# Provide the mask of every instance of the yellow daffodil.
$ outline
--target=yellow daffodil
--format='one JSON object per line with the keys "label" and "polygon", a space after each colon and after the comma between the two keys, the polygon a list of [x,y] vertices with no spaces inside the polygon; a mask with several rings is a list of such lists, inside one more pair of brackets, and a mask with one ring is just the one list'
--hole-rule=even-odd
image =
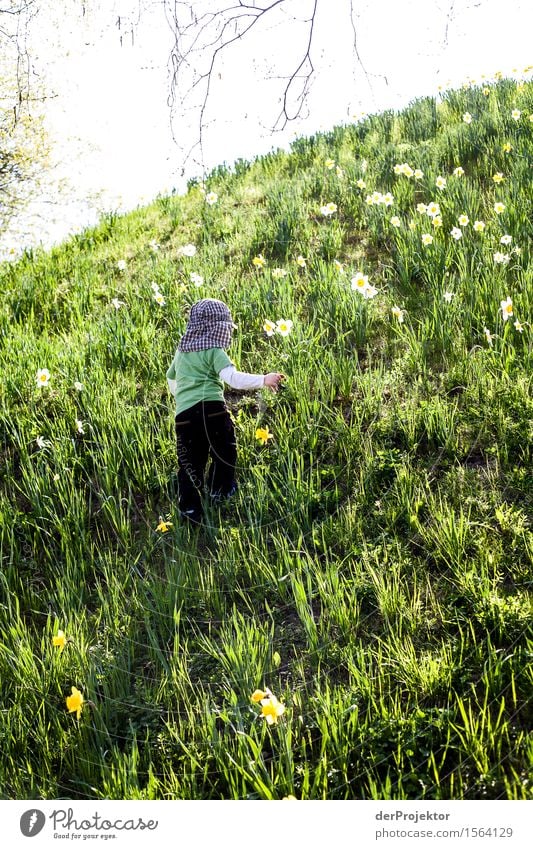
{"label": "yellow daffodil", "polygon": [[266,719],[266,720],[269,725],[277,723],[278,719],[285,711],[285,705],[277,700],[276,696],[268,691],[268,697],[261,699],[262,710],[261,711],[261,716]]}
{"label": "yellow daffodil", "polygon": [[77,718],[79,721],[81,714],[82,708],[84,701],[84,696],[76,687],[72,686],[71,691],[71,695],[66,697],[66,706],[69,712],[76,712]]}
{"label": "yellow daffodil", "polygon": [[489,96],[490,92],[490,90],[488,87],[484,87],[482,91],[483,95],[485,96]]}
{"label": "yellow daffodil", "polygon": [[505,208],[505,205],[501,202],[496,202],[493,207],[496,214],[500,214],[504,212]]}
{"label": "yellow daffodil", "polygon": [[263,445],[267,443],[268,439],[272,439],[274,435],[270,433],[268,427],[263,428],[257,428],[255,434],[256,437]]}
{"label": "yellow daffodil", "polygon": [[260,254],[253,258],[252,262],[254,266],[258,268],[262,268],[265,266],[266,262],[265,258]]}
{"label": "yellow daffodil", "polygon": [[425,246],[432,244],[433,240],[433,236],[431,234],[425,233],[421,236],[422,244]]}
{"label": "yellow daffodil", "polygon": [[507,321],[509,317],[513,316],[513,306],[511,297],[507,297],[507,299],[501,301],[501,308],[503,320]]}
{"label": "yellow daffodil", "polygon": [[58,630],[57,635],[52,637],[52,642],[53,646],[59,648],[59,651],[62,652],[66,644],[67,640],[65,633],[61,630]]}
{"label": "yellow daffodil", "polygon": [[50,374],[47,368],[37,370],[36,378],[36,382],[38,387],[42,387],[47,386],[50,380]]}
{"label": "yellow daffodil", "polygon": [[335,162],[333,159],[327,158],[329,159],[326,159],[324,164],[326,168],[326,169],[331,170],[335,167]]}
{"label": "yellow daffodil", "polygon": [[159,519],[159,523],[156,528],[156,531],[158,531],[162,533],[166,533],[172,525],[172,522],[168,521],[165,521],[160,515]]}
{"label": "yellow daffodil", "polygon": [[493,175],[493,181],[497,184],[503,182],[504,178],[503,173],[499,172],[498,172]]}
{"label": "yellow daffodil", "polygon": [[482,232],[484,231],[486,226],[485,222],[484,222],[480,220],[476,220],[474,223],[473,227],[476,232],[484,233]]}
{"label": "yellow daffodil", "polygon": [[276,330],[276,326],[275,323],[274,323],[269,320],[265,320],[264,324],[263,325],[263,329],[267,335],[268,336],[273,336]]}
{"label": "yellow daffodil", "polygon": [[250,698],[255,703],[259,703],[262,699],[266,698],[268,694],[264,691],[262,690],[256,689],[252,694]]}
{"label": "yellow daffodil", "polygon": [[502,147],[502,151],[505,153],[507,153],[511,152],[512,148],[512,146],[510,142],[505,142]]}

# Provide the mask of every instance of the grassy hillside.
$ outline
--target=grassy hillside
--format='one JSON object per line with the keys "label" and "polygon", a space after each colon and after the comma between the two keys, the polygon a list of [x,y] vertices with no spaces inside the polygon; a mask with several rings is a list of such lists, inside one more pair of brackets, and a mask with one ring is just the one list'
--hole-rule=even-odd
{"label": "grassy hillside", "polygon": [[[373,115],[358,123],[294,142],[292,149],[215,170],[203,187],[193,184],[185,197],[165,197],[127,216],[113,216],[50,252],[28,252],[16,263],[0,266],[0,523],[0,681],[0,791],[5,798],[463,798],[532,798],[532,576],[532,247],[533,84],[502,80],[418,101],[402,112]],[[172,407],[164,379],[192,302],[207,295],[227,301],[239,326],[230,354],[240,369],[255,372],[281,370],[288,376],[282,393],[227,393],[238,433],[240,491],[229,506],[208,509],[208,520],[200,530],[182,526],[177,515]],[[252,693],[269,688],[286,709],[269,725]],[[280,320],[293,322],[288,334],[263,329]],[[268,427],[273,438],[261,445],[255,429]]]}

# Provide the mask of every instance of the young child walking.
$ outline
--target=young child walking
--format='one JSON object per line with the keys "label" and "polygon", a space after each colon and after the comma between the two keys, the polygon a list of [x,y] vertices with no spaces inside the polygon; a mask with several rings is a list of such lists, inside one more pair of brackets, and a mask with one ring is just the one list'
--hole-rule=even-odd
{"label": "young child walking", "polygon": [[[187,326],[166,375],[170,391],[175,396],[175,423],[178,461],[179,510],[182,517],[197,524],[202,518],[202,492],[205,484],[210,495],[216,499],[223,499],[235,493],[237,486],[235,475],[237,452],[234,425],[224,400],[223,384],[242,390],[250,390],[268,386],[274,393],[285,376],[276,372],[260,375],[237,371],[225,350],[230,346],[234,325],[228,305],[219,300],[208,298],[196,302],[191,308]],[[209,458],[211,462],[205,479],[206,468]]]}

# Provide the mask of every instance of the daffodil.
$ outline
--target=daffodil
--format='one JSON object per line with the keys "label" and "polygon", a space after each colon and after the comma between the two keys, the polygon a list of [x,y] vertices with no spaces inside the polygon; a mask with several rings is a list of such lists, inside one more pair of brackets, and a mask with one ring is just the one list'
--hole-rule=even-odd
{"label": "daffodil", "polygon": [[401,226],[401,221],[399,217],[397,216],[392,216],[390,220],[391,225],[397,228]]}
{"label": "daffodil", "polygon": [[441,215],[437,215],[432,218],[432,224],[435,229],[443,226],[443,223]]}
{"label": "daffodil", "polygon": [[373,195],[369,194],[368,194],[365,199],[365,203],[368,205],[372,205],[374,204]]}
{"label": "daffodil", "polygon": [[502,150],[504,153],[508,153],[511,152],[512,148],[512,146],[510,142],[505,142],[502,146]]}
{"label": "daffodil", "polygon": [[212,191],[205,195],[205,200],[208,205],[213,205],[217,203],[218,199],[218,195],[216,192]]}
{"label": "daffodil", "polygon": [[164,306],[166,303],[166,301],[163,294],[159,291],[154,293],[154,299],[160,306]]}
{"label": "daffodil", "polygon": [[303,256],[299,255],[296,260],[296,264],[301,268],[305,268],[306,266],[306,260]]}
{"label": "daffodil", "polygon": [[253,258],[252,263],[256,268],[261,268],[261,269],[265,266],[266,262],[265,258],[260,254]]}
{"label": "daffodil", "polygon": [[203,276],[193,271],[190,275],[190,279],[193,284],[198,287],[202,286],[204,282],[204,280]]}
{"label": "daffodil", "polygon": [[372,285],[368,284],[364,290],[362,292],[363,298],[367,299],[371,299],[375,297],[378,293],[378,289]]}
{"label": "daffodil", "polygon": [[149,242],[149,247],[153,252],[157,252],[160,248],[160,244],[154,239]]}
{"label": "daffodil", "polygon": [[463,122],[467,124],[470,124],[472,121],[472,116],[469,112],[465,112],[462,117]]}
{"label": "daffodil", "polygon": [[166,533],[172,525],[172,522],[168,521],[165,521],[160,515],[159,519],[159,523],[156,528],[156,531],[158,531],[162,533]]}
{"label": "daffodil", "polygon": [[321,206],[320,209],[322,215],[327,217],[333,215],[337,210],[337,206],[334,202],[330,202],[325,205]]}
{"label": "daffodil", "polygon": [[522,112],[518,109],[513,109],[511,113],[511,116],[513,120],[518,121],[520,120]]}
{"label": "daffodil", "polygon": [[391,311],[392,315],[397,319],[399,323],[403,323],[404,319],[404,310],[403,310],[397,306],[392,306]]}
{"label": "daffodil", "polygon": [[440,215],[440,207],[438,203],[433,201],[427,205],[426,210],[426,214],[431,217],[435,216]]}
{"label": "daffodil", "polygon": [[443,295],[443,300],[444,298],[445,302],[449,303],[451,302],[454,295],[454,293],[450,291],[445,291]]}
{"label": "daffodil", "polygon": [[455,176],[464,176],[464,170],[462,166],[458,166],[454,169],[453,174]]}
{"label": "daffodil", "polygon": [[512,241],[512,236],[508,234],[504,234],[500,239],[500,243],[504,245],[509,245]]}
{"label": "daffodil", "polygon": [[491,346],[493,341],[493,336],[489,329],[485,327],[484,329],[484,333],[488,344]]}
{"label": "daffodil", "polygon": [[276,324],[272,322],[269,320],[265,320],[264,324],[263,325],[263,329],[267,335],[267,336],[271,336],[275,334],[276,328]]}
{"label": "daffodil", "polygon": [[394,173],[397,175],[401,175],[403,172],[403,164],[400,164],[398,163],[394,165]]}
{"label": "daffodil", "polygon": [[67,640],[65,633],[61,630],[58,630],[57,635],[52,637],[52,642],[53,646],[59,648],[60,653],[62,652],[66,644]]}
{"label": "daffodil", "polygon": [[505,208],[505,205],[501,202],[496,202],[493,207],[496,214],[500,214],[504,212]]}
{"label": "daffodil", "polygon": [[458,222],[461,227],[467,226],[469,222],[469,217],[465,214],[459,215]]}
{"label": "daffodil", "polygon": [[523,326],[519,320],[515,320],[514,325],[515,329],[519,332],[522,333],[523,331]]}
{"label": "daffodil", "polygon": [[443,190],[446,186],[446,182],[447,184],[446,178],[440,175],[436,178],[435,184],[438,189]]}
{"label": "daffodil", "polygon": [[76,418],[75,423],[77,433],[83,435],[85,432],[82,421]]}
{"label": "daffodil", "polygon": [[394,197],[391,193],[387,193],[382,196],[381,202],[386,206],[390,206],[393,205],[394,201]]}
{"label": "daffodil", "polygon": [[192,257],[196,255],[197,250],[195,244],[187,244],[177,249],[177,255],[179,256]]}
{"label": "daffodil", "polygon": [[51,444],[50,440],[46,440],[43,436],[38,436],[35,441],[39,449],[43,449],[51,445]]}
{"label": "daffodil", "polygon": [[499,251],[494,253],[493,258],[494,262],[498,264],[507,264],[510,260],[510,256]]}
{"label": "daffodil", "polygon": [[351,280],[351,288],[354,290],[363,290],[368,284],[368,276],[361,273],[362,272],[358,272]]}
{"label": "daffodil", "polygon": [[84,696],[76,687],[72,686],[71,691],[71,695],[66,697],[66,706],[69,712],[76,712],[77,718],[79,721],[81,714],[82,708],[84,701]]}
{"label": "daffodil", "polygon": [[333,262],[333,264],[338,272],[341,273],[345,270],[344,269],[343,263],[335,259]]}
{"label": "daffodil", "polygon": [[127,265],[126,261],[123,259],[117,261],[116,265],[118,270],[120,271],[124,271],[126,269]]}
{"label": "daffodil", "polygon": [[279,702],[275,695],[268,691],[267,697],[260,700],[262,706],[261,715],[266,720],[269,725],[277,723],[278,719],[285,711],[285,705]]}
{"label": "daffodil", "polygon": [[113,298],[111,301],[111,305],[117,310],[121,308],[121,307],[125,305],[125,303],[117,298]]}
{"label": "daffodil", "polygon": [[272,277],[276,279],[284,278],[287,274],[287,270],[280,268],[274,268],[272,271]]}
{"label": "daffodil", "polygon": [[504,177],[502,172],[498,172],[494,174],[492,178],[495,183],[498,184],[504,181]]}
{"label": "daffodil", "polygon": [[50,374],[47,368],[42,368],[37,371],[36,378],[36,382],[38,387],[42,387],[47,386],[50,380]]}
{"label": "daffodil", "polygon": [[488,87],[484,87],[482,90],[483,95],[485,96],[489,96],[490,92],[490,90]]}
{"label": "daffodil", "polygon": [[273,434],[269,432],[268,426],[264,428],[257,428],[255,434],[255,435],[259,442],[264,445],[268,440],[273,438]]}
{"label": "daffodil", "polygon": [[256,689],[252,694],[250,698],[255,703],[259,703],[262,699],[267,698],[267,692],[259,689]]}
{"label": "daffodil", "polygon": [[281,319],[276,322],[276,332],[283,336],[287,336],[291,332],[293,324],[292,320],[286,319]]}
{"label": "daffodil", "polygon": [[335,167],[335,162],[333,159],[329,158],[325,160],[324,164],[326,168],[326,169],[331,170]]}
{"label": "daffodil", "polygon": [[374,191],[372,194],[372,203],[375,204],[379,204],[383,202],[383,197],[382,193],[378,191]]}
{"label": "daffodil", "polygon": [[485,229],[486,225],[484,221],[480,220],[476,220],[474,223],[473,227],[476,232],[478,232],[482,233]]}
{"label": "daffodil", "polygon": [[422,179],[424,175],[422,170],[420,169],[415,169],[414,174],[415,179]]}
{"label": "daffodil", "polygon": [[159,284],[155,281],[151,281],[150,286],[153,292],[158,292],[159,290]]}
{"label": "daffodil", "polygon": [[357,180],[356,185],[361,190],[366,188],[366,184],[365,180],[361,178]]}
{"label": "daffodil", "polygon": [[427,205],[423,203],[418,203],[416,208],[418,213],[422,214],[426,214],[427,212]]}
{"label": "daffodil", "polygon": [[460,228],[454,227],[450,232],[453,238],[457,241],[461,239],[463,234]]}
{"label": "daffodil", "polygon": [[501,301],[501,308],[503,320],[507,321],[509,317],[513,316],[513,306],[511,297],[507,297],[507,299]]}
{"label": "daffodil", "polygon": [[75,381],[73,385],[73,387],[77,392],[81,392],[83,389],[83,384],[79,381]]}
{"label": "daffodil", "polygon": [[414,172],[412,168],[406,163],[404,163],[402,167],[402,174],[408,178],[410,179],[414,176]]}
{"label": "daffodil", "polygon": [[431,234],[425,233],[421,236],[422,244],[425,246],[432,244],[433,240],[433,236]]}

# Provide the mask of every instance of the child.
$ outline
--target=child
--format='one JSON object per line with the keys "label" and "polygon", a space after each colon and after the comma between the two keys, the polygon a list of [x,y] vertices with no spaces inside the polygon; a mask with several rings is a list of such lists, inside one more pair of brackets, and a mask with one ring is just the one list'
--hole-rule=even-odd
{"label": "child", "polygon": [[234,426],[224,401],[223,382],[236,389],[257,389],[265,385],[275,392],[284,376],[280,373],[252,374],[237,371],[225,350],[230,344],[234,326],[229,308],[219,300],[207,298],[192,305],[185,333],[182,337],[172,363],[166,374],[170,390],[176,401],[175,420],[178,460],[179,507],[181,516],[197,524],[202,518],[201,496],[207,462],[210,456],[211,462],[206,483],[211,496],[219,499],[231,496],[236,490],[235,470],[237,454]]}

